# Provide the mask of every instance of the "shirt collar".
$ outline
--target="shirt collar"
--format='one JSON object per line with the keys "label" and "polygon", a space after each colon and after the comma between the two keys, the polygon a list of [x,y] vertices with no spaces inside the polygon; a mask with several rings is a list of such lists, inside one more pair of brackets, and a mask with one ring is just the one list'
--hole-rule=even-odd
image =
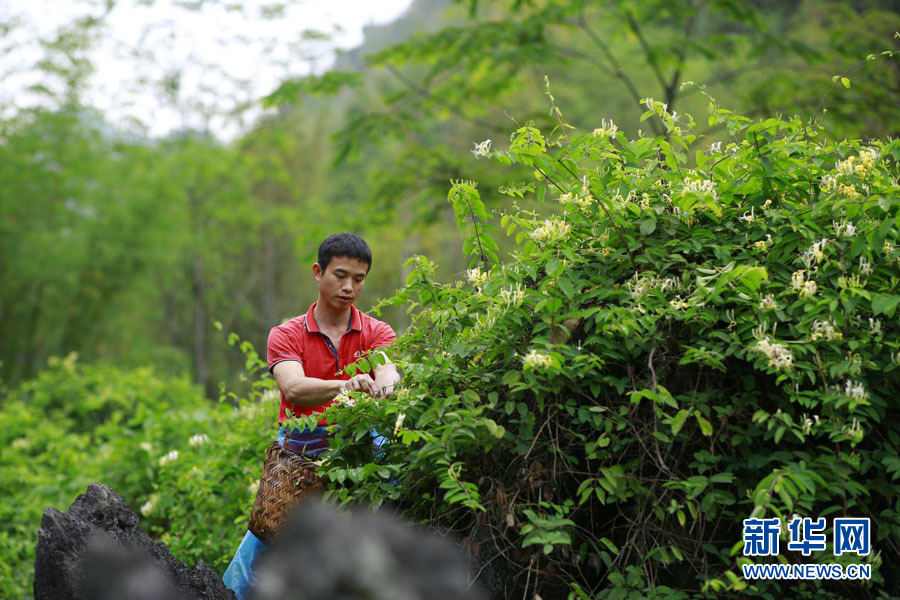
{"label": "shirt collar", "polygon": [[[346,331],[348,332],[352,330],[362,331],[360,314],[354,305],[351,304],[350,309],[350,319]],[[305,324],[307,331],[312,332],[320,332],[314,317],[314,310],[318,302],[314,302],[310,307],[306,315]]]}

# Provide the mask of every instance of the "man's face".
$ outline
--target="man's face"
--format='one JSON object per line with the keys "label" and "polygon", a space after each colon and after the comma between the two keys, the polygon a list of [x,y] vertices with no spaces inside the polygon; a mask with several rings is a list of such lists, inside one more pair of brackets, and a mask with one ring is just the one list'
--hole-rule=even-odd
{"label": "man's face", "polygon": [[333,257],[324,272],[318,263],[313,264],[313,272],[318,284],[320,300],[335,309],[342,310],[355,302],[363,290],[369,265],[357,259],[342,257]]}

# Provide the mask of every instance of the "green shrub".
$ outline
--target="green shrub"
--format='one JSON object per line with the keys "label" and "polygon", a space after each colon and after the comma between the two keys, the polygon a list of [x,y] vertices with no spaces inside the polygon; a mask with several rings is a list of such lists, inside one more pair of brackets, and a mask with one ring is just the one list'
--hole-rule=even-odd
{"label": "green shrub", "polygon": [[259,476],[264,449],[273,435],[278,400],[271,393],[262,396],[267,382],[255,387],[253,404],[243,399],[238,406],[212,403],[203,396],[202,390],[184,378],[160,378],[145,368],[128,371],[105,365],[81,365],[73,355],[65,359],[52,359],[47,370],[9,392],[0,405],[0,559],[0,596],[7,598],[31,597],[35,546],[42,513],[49,505],[64,511],[92,481],[99,481],[115,490],[143,518],[142,527],[169,545],[176,557],[192,565],[202,558],[222,573],[243,535],[253,498],[247,485]]}
{"label": "green shrub", "polygon": [[[408,305],[414,324],[395,349],[406,380],[396,397],[330,410],[342,427],[324,469],[333,484],[331,494],[343,502],[396,502],[410,516],[458,534],[511,598],[529,590],[544,597],[683,598],[735,593],[780,598],[786,582],[746,582],[741,576],[742,520],[753,516],[872,517],[874,553],[864,558],[815,553],[808,558],[780,547],[787,562],[867,562],[873,565],[871,582],[792,583],[792,597],[834,597],[900,594],[898,538],[900,534],[900,421],[898,410],[900,228],[897,141],[829,142],[819,126],[794,119],[753,122],[710,104],[709,126],[726,129],[729,141],[713,144],[697,133],[694,122],[647,98],[644,118],[659,119],[667,134],[630,140],[605,120],[594,132],[580,133],[564,123],[548,134],[528,125],[515,129],[507,149],[478,152],[533,175],[500,188],[512,198],[512,209],[492,220],[474,182],[454,181],[449,194],[472,263],[467,280],[443,286],[433,279],[434,264],[414,256],[405,288],[382,305]],[[366,429],[373,424],[392,441],[381,459],[366,451]],[[518,245],[509,260],[498,261],[497,222]],[[516,198],[528,195],[554,210],[550,219],[517,207]]]}

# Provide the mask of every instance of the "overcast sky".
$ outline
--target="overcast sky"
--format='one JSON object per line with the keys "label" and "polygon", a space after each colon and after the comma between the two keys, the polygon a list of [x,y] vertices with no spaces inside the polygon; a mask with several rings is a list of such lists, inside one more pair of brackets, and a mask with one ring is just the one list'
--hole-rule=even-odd
{"label": "overcast sky", "polygon": [[[361,43],[363,25],[393,21],[411,4],[411,0],[204,0],[119,0],[107,18],[96,48],[90,55],[96,68],[86,99],[88,103],[102,110],[117,127],[141,129],[152,135],[162,135],[181,126],[203,127],[203,112],[219,115],[207,121],[212,132],[227,140],[241,131],[241,118],[246,126],[259,112],[258,108],[243,112],[240,117],[226,115],[235,107],[254,102],[274,90],[285,77],[326,69],[333,59],[333,47],[351,48]],[[47,77],[32,68],[43,55],[39,40],[52,38],[59,27],[73,22],[79,16],[102,14],[105,0],[0,0],[0,23],[16,17],[22,24],[2,39],[0,102],[6,116],[14,108],[42,102],[39,96],[26,91],[33,84],[48,84]],[[180,92],[176,108],[159,92],[159,83],[175,72],[180,74]],[[303,32],[316,31],[331,34],[331,40],[317,41]],[[183,4],[203,4],[200,10],[187,10]]]}

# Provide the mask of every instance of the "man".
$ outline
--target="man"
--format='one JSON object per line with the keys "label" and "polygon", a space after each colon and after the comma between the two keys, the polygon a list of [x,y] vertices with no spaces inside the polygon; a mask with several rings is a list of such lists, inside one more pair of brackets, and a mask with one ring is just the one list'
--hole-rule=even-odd
{"label": "man", "polygon": [[[397,337],[390,326],[357,310],[354,303],[361,293],[372,261],[371,251],[363,238],[351,233],[338,233],[327,238],[319,247],[318,262],[311,268],[318,285],[318,298],[306,313],[273,328],[268,337],[267,354],[269,367],[281,391],[280,423],[287,418],[287,410],[297,415],[307,415],[322,412],[342,390],[363,391],[376,397],[389,396],[400,378],[395,366],[389,360],[375,369],[374,378],[366,373],[351,376],[341,371],[365,352],[389,345]],[[325,424],[324,417],[318,423]]]}
{"label": "man", "polygon": [[[318,286],[318,298],[305,313],[271,329],[267,344],[268,365],[281,391],[279,424],[288,418],[288,414],[307,415],[322,413],[342,391],[362,391],[376,397],[389,397],[400,379],[396,366],[388,359],[371,374],[361,373],[351,377],[342,370],[363,354],[389,345],[397,337],[390,326],[359,311],[354,305],[363,290],[372,261],[371,249],[361,237],[352,233],[338,233],[325,238],[318,250],[318,261],[311,267]],[[266,545],[248,530],[223,578],[227,587],[231,588],[240,600],[246,598],[252,586],[254,565]],[[279,441],[288,449],[314,456],[328,448],[327,433],[323,427],[328,422],[322,417],[315,431],[280,430]]]}

